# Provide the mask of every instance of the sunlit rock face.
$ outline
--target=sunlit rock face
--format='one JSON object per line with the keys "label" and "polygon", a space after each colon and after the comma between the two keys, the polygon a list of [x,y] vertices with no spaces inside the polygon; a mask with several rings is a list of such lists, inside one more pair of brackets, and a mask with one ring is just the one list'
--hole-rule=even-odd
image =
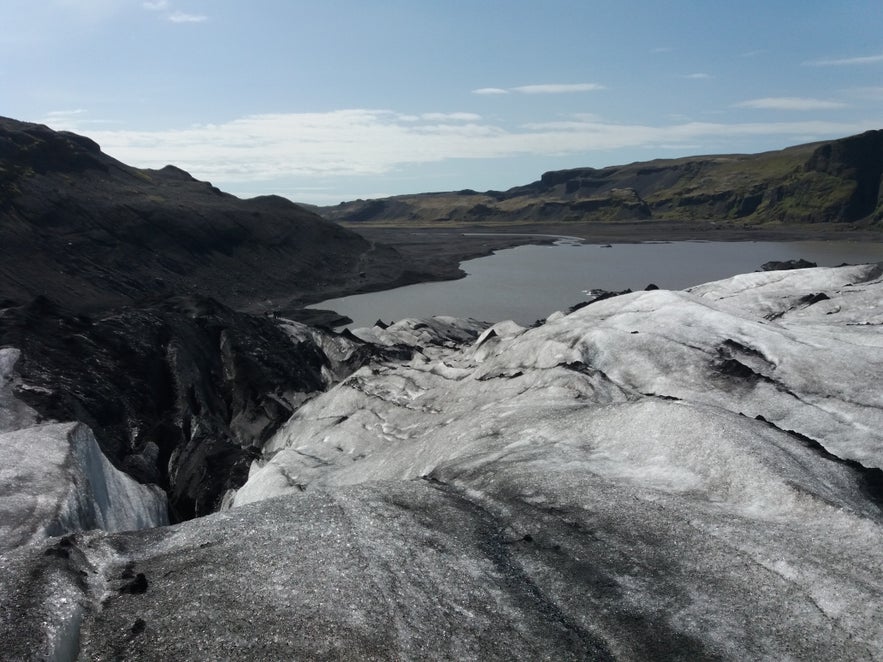
{"label": "sunlit rock face", "polygon": [[640,292],[599,301],[567,315],[557,313],[538,328],[438,318],[354,331],[355,335],[412,357],[371,363],[305,404],[268,441],[229,510],[171,527],[116,534],[95,532],[23,545],[0,556],[0,644],[15,657],[77,656],[83,659],[795,659],[875,659],[883,648],[883,577],[881,496],[883,335],[883,284],[879,267],[867,266],[751,274],[678,292]]}

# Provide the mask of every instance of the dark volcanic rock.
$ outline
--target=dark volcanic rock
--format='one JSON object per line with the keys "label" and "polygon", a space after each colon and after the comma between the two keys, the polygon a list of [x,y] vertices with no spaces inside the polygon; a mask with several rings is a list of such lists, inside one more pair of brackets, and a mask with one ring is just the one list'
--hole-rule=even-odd
{"label": "dark volcanic rock", "polygon": [[601,289],[594,289],[589,292],[589,299],[575,304],[568,309],[568,314],[574,312],[594,303],[596,303],[611,298],[631,293],[632,289],[628,289],[621,291],[609,291]]}
{"label": "dark volcanic rock", "polygon": [[761,267],[761,271],[769,271],[788,270],[808,268],[813,268],[818,266],[817,264],[803,259],[781,261],[771,261],[764,263]]}
{"label": "dark volcanic rock", "polygon": [[83,311],[133,303],[151,295],[174,293],[208,295],[240,308],[270,297],[305,297],[317,300],[328,294],[375,287],[402,279],[404,267],[393,249],[374,244],[280,197],[266,196],[243,201],[172,166],[154,170],[132,168],[102,153],[97,144],[86,137],[0,117],[0,298],[23,303],[41,294]]}
{"label": "dark volcanic rock", "polygon": [[326,388],[321,370],[330,364],[326,354],[313,342],[294,342],[272,319],[235,312],[209,298],[177,297],[145,308],[127,309],[111,315],[91,317],[69,313],[45,298],[0,313],[0,346],[15,346],[23,352],[17,368],[24,385],[17,394],[47,419],[79,420],[91,426],[103,451],[115,465],[142,482],[160,484],[169,494],[173,519],[184,519],[214,511],[225,491],[242,483],[258,447],[284,422],[306,395]]}
{"label": "dark volcanic rock", "polygon": [[819,147],[805,165],[805,170],[819,172],[832,177],[848,181],[852,184],[851,191],[841,207],[839,220],[853,220],[867,217],[880,210],[881,196],[881,184],[883,184],[883,130],[877,130],[825,144]]}

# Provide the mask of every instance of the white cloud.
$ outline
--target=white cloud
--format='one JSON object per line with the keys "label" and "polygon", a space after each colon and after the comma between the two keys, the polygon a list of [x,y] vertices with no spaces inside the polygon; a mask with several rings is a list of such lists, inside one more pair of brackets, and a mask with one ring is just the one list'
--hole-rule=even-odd
{"label": "white cloud", "polygon": [[701,72],[697,72],[695,73],[687,74],[682,76],[683,78],[697,80],[710,79],[714,77],[710,74]]}
{"label": "white cloud", "polygon": [[629,148],[667,149],[674,145],[737,145],[742,137],[773,136],[784,144],[797,137],[816,139],[854,134],[877,126],[869,122],[845,123],[817,121],[728,124],[707,122],[687,122],[655,126],[601,122],[590,117],[531,124],[508,128],[481,121],[420,119],[416,120],[389,110],[352,109],[327,112],[254,115],[219,124],[160,131],[90,130],[89,135],[108,153],[132,165],[157,168],[172,162],[202,179],[244,187],[250,182],[269,182],[294,177],[325,177],[381,175],[416,164],[441,162],[450,159],[492,159],[526,156],[574,154],[588,155],[595,151]]}
{"label": "white cloud", "polygon": [[833,101],[810,98],[792,97],[769,97],[749,100],[736,104],[737,107],[756,109],[772,110],[793,111],[832,110],[848,107],[844,103]]}
{"label": "white cloud", "polygon": [[175,11],[167,17],[169,21],[176,23],[196,23],[205,21],[209,18],[204,15],[189,14],[181,11]]}
{"label": "white cloud", "polygon": [[602,116],[594,113],[580,112],[582,113],[576,113],[570,114],[571,118],[582,122],[599,123],[603,121]]}
{"label": "white cloud", "polygon": [[463,112],[445,113],[435,112],[437,113],[424,113],[417,119],[422,119],[428,121],[448,121],[473,122],[481,120],[481,115]]}
{"label": "white cloud", "polygon": [[840,66],[859,65],[883,63],[883,54],[877,54],[879,55],[864,56],[839,59],[824,59],[805,62],[804,64],[814,66]]}
{"label": "white cloud", "polygon": [[70,119],[87,113],[87,110],[83,109],[72,109],[68,110],[57,110],[48,112],[46,116],[49,121],[53,120]]}
{"label": "white cloud", "polygon": [[502,88],[492,87],[475,89],[471,93],[481,95],[505,95],[510,93],[531,94],[551,94],[574,93],[600,90],[607,89],[602,85],[591,83],[575,83],[571,84],[539,84],[519,86],[508,88]]}
{"label": "white cloud", "polygon": [[208,20],[207,16],[199,14],[192,14],[178,10],[172,11],[172,3],[168,0],[143,0],[142,7],[146,10],[156,12],[163,12],[165,20],[175,23],[199,23]]}
{"label": "white cloud", "polygon": [[606,89],[602,85],[591,83],[578,83],[574,84],[541,84],[520,86],[511,88],[511,91],[526,94],[549,94],[570,93],[592,91]]}

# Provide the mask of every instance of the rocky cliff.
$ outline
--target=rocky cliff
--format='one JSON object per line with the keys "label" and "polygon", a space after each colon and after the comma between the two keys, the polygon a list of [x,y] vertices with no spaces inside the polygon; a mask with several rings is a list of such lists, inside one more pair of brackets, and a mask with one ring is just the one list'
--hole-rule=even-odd
{"label": "rocky cliff", "polygon": [[856,223],[879,224],[883,216],[881,180],[883,173],[883,131],[870,131],[863,134],[829,142],[808,144],[763,154],[703,156],[645,162],[599,169],[585,168],[549,172],[533,183],[503,191],[466,191],[400,196],[384,199],[354,201],[319,209],[324,217],[349,224],[438,224],[444,222],[481,225],[581,221],[726,221],[748,225],[771,223]]}

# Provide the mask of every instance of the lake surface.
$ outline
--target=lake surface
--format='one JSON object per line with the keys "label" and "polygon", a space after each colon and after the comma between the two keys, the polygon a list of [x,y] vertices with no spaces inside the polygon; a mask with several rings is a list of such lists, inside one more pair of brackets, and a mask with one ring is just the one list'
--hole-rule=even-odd
{"label": "lake surface", "polygon": [[784,242],[686,242],[597,245],[564,241],[554,246],[527,245],[501,251],[491,256],[463,262],[460,267],[469,275],[461,280],[418,284],[384,291],[327,300],[309,307],[330,309],[354,319],[351,328],[373,325],[378,318],[388,322],[409,317],[429,317],[435,315],[466,317],[492,322],[508,319],[527,325],[587,299],[586,291],[594,289],[621,290],[628,288],[639,290],[652,283],[663,289],[680,289],[742,273],[756,271],[765,261],[803,258],[823,266],[883,261],[883,243],[831,241]]}

